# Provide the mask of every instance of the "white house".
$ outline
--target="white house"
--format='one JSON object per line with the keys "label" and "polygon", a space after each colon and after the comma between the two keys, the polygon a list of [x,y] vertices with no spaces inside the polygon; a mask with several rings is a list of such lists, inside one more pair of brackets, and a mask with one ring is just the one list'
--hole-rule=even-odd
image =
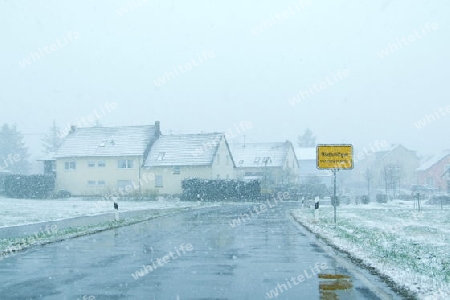
{"label": "white house", "polygon": [[193,178],[208,179],[234,179],[234,171],[235,165],[227,142],[223,133],[209,133],[205,134],[193,134],[171,135],[160,136],[158,140],[154,143],[144,164],[143,172],[147,178],[154,178],[154,181],[148,181],[144,184],[143,191],[144,194],[180,194],[182,191],[181,183],[183,179]]}
{"label": "white house", "polygon": [[231,152],[236,163],[236,175],[237,179],[243,180],[260,179],[264,188],[268,188],[278,186],[284,186],[298,182],[299,170],[298,162],[291,141],[272,143],[241,143],[231,144]]}
{"label": "white house", "polygon": [[306,183],[313,178],[321,180],[319,181],[327,186],[331,186],[332,182],[332,172],[328,170],[321,170],[317,169],[317,153],[315,147],[310,147],[304,148],[300,147],[296,147],[295,150],[296,156],[298,160],[300,170],[299,173],[299,183]]}
{"label": "white house", "polygon": [[159,122],[155,122],[155,125],[137,126],[105,127],[73,128],[57,151],[54,157],[56,164],[56,190],[66,190],[73,195],[102,195],[127,189],[128,194],[132,192],[141,193],[141,181],[142,166],[151,146],[158,138],[161,133]]}

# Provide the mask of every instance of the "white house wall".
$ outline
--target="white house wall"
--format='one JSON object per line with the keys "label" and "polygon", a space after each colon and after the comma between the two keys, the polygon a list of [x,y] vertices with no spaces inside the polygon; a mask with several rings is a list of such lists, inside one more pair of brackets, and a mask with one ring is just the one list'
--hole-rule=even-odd
{"label": "white house wall", "polygon": [[[144,168],[142,176],[146,176],[146,178],[156,178],[153,180],[149,180],[143,183],[143,194],[182,194],[182,189],[181,184],[182,180],[191,178],[210,179],[235,179],[233,160],[224,140],[222,140],[218,147],[216,154],[213,161],[212,165],[196,166],[179,166],[179,174],[174,174],[175,168],[178,166],[162,167],[150,167]],[[158,183],[157,176],[162,176],[163,186],[156,186]]]}
{"label": "white house wall", "polygon": [[[154,194],[181,194],[182,190],[181,185],[182,180],[192,178],[212,179],[212,170],[210,165],[208,166],[183,166],[179,168],[179,174],[174,174],[174,167],[158,167],[144,168],[142,173],[145,177],[150,179],[154,178],[154,180],[143,181],[142,190],[143,195]],[[162,176],[162,186],[157,186],[157,182],[156,178],[159,176]]]}
{"label": "white house wall", "polygon": [[[142,156],[138,157],[114,158],[76,158],[72,159],[68,158],[61,158],[56,160],[56,191],[61,190],[67,190],[73,195],[78,195],[82,196],[112,194],[119,189],[119,181],[131,181],[135,183],[128,189],[127,194],[131,194],[135,192],[139,192],[140,165],[142,164]],[[118,168],[118,161],[123,159],[134,160],[133,168],[125,168],[127,169]],[[73,170],[65,170],[65,163],[76,161],[76,168]],[[98,167],[98,161],[105,161],[105,167]],[[95,162],[95,167],[88,167],[89,160]],[[89,184],[89,181],[95,181],[95,185]],[[103,181],[105,185],[98,184]]]}
{"label": "white house wall", "polygon": [[233,163],[231,155],[227,146],[223,138],[218,147],[212,166],[212,179],[235,179],[235,175]]}

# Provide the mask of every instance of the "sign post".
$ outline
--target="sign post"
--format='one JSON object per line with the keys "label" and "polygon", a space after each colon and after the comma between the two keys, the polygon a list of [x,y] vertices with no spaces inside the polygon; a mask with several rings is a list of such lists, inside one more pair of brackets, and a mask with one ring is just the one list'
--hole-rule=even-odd
{"label": "sign post", "polygon": [[332,201],[331,202],[334,207],[334,222],[336,225],[336,207],[339,202],[336,193],[336,178],[338,170],[348,170],[353,168],[353,146],[349,144],[323,144],[321,145],[317,145],[317,168],[331,170],[333,173],[333,179],[334,185]]}

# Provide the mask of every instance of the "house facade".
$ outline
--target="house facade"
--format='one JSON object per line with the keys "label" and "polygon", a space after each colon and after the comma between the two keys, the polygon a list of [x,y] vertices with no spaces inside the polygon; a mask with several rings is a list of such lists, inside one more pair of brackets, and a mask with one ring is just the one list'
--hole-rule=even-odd
{"label": "house facade", "polygon": [[436,189],[440,192],[450,193],[450,151],[448,150],[438,155],[434,156],[423,164],[417,169],[417,184],[423,186],[428,186]]}
{"label": "house facade", "polygon": [[304,147],[306,148],[299,147],[294,148],[295,153],[298,160],[299,168],[299,183],[301,184],[308,183],[312,179],[319,179],[320,183],[324,184],[329,188],[332,184],[332,172],[328,170],[321,170],[317,168],[317,151],[315,147]]}
{"label": "house facade", "polygon": [[400,144],[398,144],[391,147],[389,150],[376,152],[371,161],[368,167],[372,175],[372,181],[375,187],[385,189],[388,193],[390,192],[395,195],[400,193],[400,189],[404,188],[408,189],[417,182],[417,175],[416,171],[420,163],[418,158],[416,152],[408,149]]}
{"label": "house facade", "polygon": [[189,178],[212,179],[234,179],[234,172],[235,164],[229,146],[223,133],[208,133],[206,134],[193,134],[171,135],[161,136],[152,146],[143,167],[143,174],[148,178],[154,178],[154,180],[147,180],[143,188],[143,194],[180,194],[182,191],[182,181]]}
{"label": "house facade", "polygon": [[155,125],[139,126],[105,127],[75,128],[69,133],[56,153],[54,157],[56,165],[56,185],[55,190],[65,190],[74,195],[85,196],[115,194],[126,189],[128,194],[133,192],[140,193],[142,187],[141,176],[144,159],[149,151],[151,146],[158,138],[160,134],[159,122],[155,122]]}
{"label": "house facade", "polygon": [[236,178],[240,180],[251,180],[256,179],[260,180],[263,189],[270,189],[274,187],[285,186],[292,184],[298,183],[299,173],[299,165],[292,143],[288,141],[279,143],[257,143],[231,144],[231,152],[236,163]]}

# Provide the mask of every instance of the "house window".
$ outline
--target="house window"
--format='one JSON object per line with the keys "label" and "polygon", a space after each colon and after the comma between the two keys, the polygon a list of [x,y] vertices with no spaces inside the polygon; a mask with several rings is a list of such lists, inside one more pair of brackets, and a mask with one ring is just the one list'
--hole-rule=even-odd
{"label": "house window", "polygon": [[217,174],[216,177],[218,179],[220,179],[220,174]]}
{"label": "house window", "polygon": [[95,162],[93,161],[88,161],[88,167],[90,168],[94,168],[95,166]]}
{"label": "house window", "polygon": [[179,166],[175,166],[173,169],[173,174],[180,174],[180,167]]}
{"label": "house window", "polygon": [[106,167],[106,162],[102,160],[98,161],[97,165],[99,168],[102,167]]}
{"label": "house window", "polygon": [[217,165],[220,165],[220,154],[217,154],[216,158],[217,162]]}
{"label": "house window", "polygon": [[125,169],[129,169],[134,168],[134,161],[132,160],[118,160],[118,168]]}
{"label": "house window", "polygon": [[430,178],[427,178],[427,184],[430,186],[434,186],[434,181],[432,177],[428,177]]}
{"label": "house window", "polygon": [[163,187],[163,176],[161,175],[156,175],[155,178],[155,187]]}
{"label": "house window", "polygon": [[230,159],[228,155],[226,157],[226,165],[228,166],[229,165],[229,161]]}
{"label": "house window", "polygon": [[65,170],[75,170],[76,168],[76,161],[72,161],[68,162],[65,162]]}
{"label": "house window", "polygon": [[95,186],[96,185],[96,181],[94,180],[88,180],[87,183],[88,186]]}
{"label": "house window", "polygon": [[262,163],[264,163],[266,165],[272,162],[271,158],[269,157],[264,157],[262,161]]}
{"label": "house window", "polygon": [[103,180],[99,180],[98,182],[97,180],[97,185],[101,186],[105,186],[106,184],[107,183]]}

